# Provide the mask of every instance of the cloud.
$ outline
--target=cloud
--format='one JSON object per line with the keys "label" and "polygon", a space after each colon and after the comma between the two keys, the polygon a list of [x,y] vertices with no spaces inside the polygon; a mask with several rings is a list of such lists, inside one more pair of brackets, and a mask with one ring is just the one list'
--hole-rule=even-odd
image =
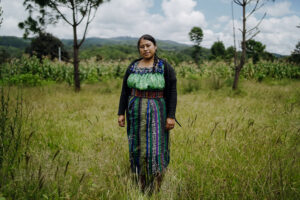
{"label": "cloud", "polygon": [[[114,0],[112,1],[101,5],[98,10],[95,18],[90,25],[88,31],[88,37],[102,37],[106,38],[110,37],[125,36],[138,37],[143,34],[148,33],[159,39],[172,40],[184,43],[189,43],[188,33],[194,25],[195,26],[206,27],[207,25],[204,14],[199,11],[196,11],[196,0],[163,0],[161,3],[162,13],[151,14],[148,10],[153,9],[153,1],[149,3],[149,0]],[[72,34],[71,27],[61,21],[60,23],[55,26],[49,26],[48,31],[55,33],[59,38],[71,38]],[[83,33],[83,27],[79,27],[79,32]]]}
{"label": "cloud", "polygon": [[193,11],[197,3],[195,1],[191,0],[185,0],[187,1],[179,0],[163,0],[162,5],[163,10],[166,16],[171,17],[176,17],[177,19],[178,14],[194,12],[195,11]]}
{"label": "cloud", "polygon": [[[138,37],[143,34],[148,33],[159,39],[166,39],[181,42],[188,42],[188,33],[193,26],[205,27],[207,25],[204,14],[195,10],[196,1],[192,0],[162,0],[161,7],[163,12],[158,14],[150,14],[149,9],[152,9],[151,4],[149,5],[147,0],[134,0],[135,7],[130,7],[131,3],[123,0],[115,0],[100,7],[95,20],[91,26],[89,32],[89,36],[107,37],[124,36],[124,35]],[[98,34],[96,34],[98,29]]]}
{"label": "cloud", "polygon": [[[198,26],[202,28],[204,35],[202,46],[210,48],[213,43],[218,40],[223,41],[226,47],[233,45],[232,28],[232,22],[231,17],[216,13],[216,20],[213,24],[207,22],[204,14],[197,9],[197,3],[200,1],[192,0],[164,0],[160,1],[160,8],[159,12],[152,12],[157,6],[158,1],[150,0],[113,0],[108,3],[101,4],[98,10],[95,18],[89,26],[87,37],[100,37],[104,38],[122,36],[138,37],[146,33],[152,34],[156,39],[171,40],[183,43],[192,44],[189,40],[188,34],[193,26]],[[298,14],[291,15],[291,5],[288,0],[274,4],[266,4],[264,8],[272,11],[263,21],[259,28],[261,32],[253,39],[260,41],[267,46],[267,51],[285,54],[290,54],[299,40],[299,34],[300,30],[295,27],[299,24],[300,18]],[[23,32],[17,28],[18,22],[24,20],[27,15],[21,1],[13,1],[5,0],[1,2],[4,9],[4,18],[2,26],[0,28],[0,35],[9,35],[22,36]],[[73,38],[72,27],[61,20],[57,25],[48,26],[47,30],[59,38]],[[254,15],[247,21],[248,29],[256,25],[260,18],[256,17],[261,14],[259,12],[258,15]],[[241,36],[238,30],[242,25],[240,19],[236,15],[236,33],[237,43],[240,44]],[[80,26],[78,30],[79,34],[78,38],[81,38],[85,26]],[[224,3],[230,3],[230,0],[218,0]],[[283,6],[281,12],[277,11],[279,6]]]}
{"label": "cloud", "polygon": [[[289,55],[294,48],[296,44],[300,39],[299,34],[300,30],[296,27],[300,21],[300,17],[295,15],[290,15],[292,16],[287,16],[279,18],[273,17],[264,19],[258,28],[260,33],[256,35],[253,39],[261,42],[266,45],[266,50],[270,52],[277,53],[285,55]],[[220,39],[227,47],[233,44],[232,29],[232,20],[225,25],[223,30],[219,31],[223,34],[219,34]],[[240,46],[241,38],[241,32],[237,30],[242,27],[242,23],[239,19],[235,21],[236,31],[236,37],[237,45]],[[260,18],[256,18],[253,16],[247,20],[247,29],[249,30],[255,26],[259,22]],[[216,37],[218,34],[215,33]]]}
{"label": "cloud", "polygon": [[220,0],[221,2],[227,4],[232,2],[232,0]]}
{"label": "cloud", "polygon": [[300,17],[295,15],[291,15],[293,16],[288,16],[280,18],[268,18],[263,21],[260,28],[262,33],[257,36],[257,39],[261,41],[267,45],[267,50],[271,52],[275,52],[286,55],[290,53],[294,48],[296,44],[300,39],[299,35],[300,31],[296,26],[297,26],[300,20]]}
{"label": "cloud", "polygon": [[273,4],[268,4],[261,8],[262,9],[257,12],[260,13],[264,13],[266,12],[268,16],[277,17],[279,17],[289,15],[293,13],[291,10],[291,2],[287,1],[282,1],[284,2],[277,2]]}
{"label": "cloud", "polygon": [[222,23],[227,22],[231,19],[229,16],[222,16],[218,17],[217,21],[218,19],[218,22]]}
{"label": "cloud", "polygon": [[1,24],[0,30],[0,34],[3,35],[7,35],[22,36],[23,32],[18,27],[18,23],[24,20],[25,12],[22,3],[15,1],[1,1],[1,6],[3,10],[3,16],[2,14],[3,19],[2,26]]}

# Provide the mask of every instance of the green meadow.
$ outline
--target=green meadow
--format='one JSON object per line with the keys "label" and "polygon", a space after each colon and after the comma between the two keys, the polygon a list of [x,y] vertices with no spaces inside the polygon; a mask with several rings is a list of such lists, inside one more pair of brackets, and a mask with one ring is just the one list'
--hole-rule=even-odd
{"label": "green meadow", "polygon": [[[126,129],[118,127],[117,112],[123,71],[115,68],[115,77],[105,78],[94,83],[84,82],[79,93],[74,92],[73,86],[65,82],[55,82],[40,83],[36,86],[1,85],[1,138],[0,199],[155,199],[300,199],[300,81],[289,79],[260,78],[254,74],[252,79],[242,78],[237,92],[231,90],[231,80],[222,78],[231,71],[217,70],[218,76],[196,69],[188,74],[181,67],[176,67],[178,78],[178,103],[176,116],[182,127],[176,126],[170,137],[171,160],[160,191],[151,195],[141,193],[130,170]],[[117,71],[122,75],[116,75]]]}

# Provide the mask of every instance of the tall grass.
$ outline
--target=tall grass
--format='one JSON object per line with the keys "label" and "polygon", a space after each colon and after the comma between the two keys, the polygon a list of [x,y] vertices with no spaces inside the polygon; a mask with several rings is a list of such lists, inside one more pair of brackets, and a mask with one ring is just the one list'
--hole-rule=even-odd
{"label": "tall grass", "polygon": [[19,152],[22,147],[22,142],[24,135],[22,135],[22,127],[23,123],[22,120],[23,116],[22,109],[23,109],[22,104],[22,97],[19,91],[16,96],[14,96],[12,100],[9,88],[0,87],[0,101],[1,105],[0,116],[0,167],[1,171],[0,176],[0,185],[3,185],[8,176],[14,177],[15,171],[13,167],[15,163],[19,162]]}
{"label": "tall grass", "polygon": [[[58,83],[65,82],[69,84],[69,85],[73,85],[73,72],[74,72],[72,64],[63,62],[55,61],[54,62],[46,58],[41,61],[36,57],[30,57],[24,56],[20,59],[11,60],[9,63],[5,63],[0,66],[0,83],[7,85],[19,85],[19,84],[23,85],[32,86],[43,85],[43,82],[48,81],[53,81]],[[95,59],[91,59],[80,63],[80,78],[81,82],[88,83],[93,83],[114,78],[118,78],[123,76],[126,68],[129,63],[113,62],[106,62],[104,63],[96,62]]]}
{"label": "tall grass", "polygon": [[[76,93],[66,84],[57,84],[31,88],[27,87],[23,89],[23,113],[29,115],[30,120],[22,125],[27,138],[32,130],[34,131],[27,149],[28,161],[26,168],[26,158],[16,171],[15,179],[0,186],[0,197],[19,199],[300,199],[299,131],[300,107],[300,81],[293,81],[286,85],[272,85],[245,80],[241,81],[241,92],[233,92],[227,84],[215,91],[208,82],[203,81],[199,88],[191,93],[185,93],[183,82],[190,79],[178,78],[178,95],[177,118],[182,126],[171,131],[171,162],[166,173],[161,190],[150,197],[140,192],[130,172],[126,129],[117,127],[117,110],[121,83],[120,79],[94,84],[83,84],[81,93]],[[15,94],[16,88],[11,88],[11,93]]]}
{"label": "tall grass", "polygon": [[263,61],[261,62],[260,62],[256,65],[254,65],[250,63],[247,64],[242,71],[242,75],[246,78],[252,79],[254,78],[260,81],[263,79],[268,77],[278,79],[282,79],[286,78],[293,79],[299,79],[300,77],[300,67],[286,62],[275,62],[271,64],[267,62]]}
{"label": "tall grass", "polygon": [[[67,63],[55,61],[53,62],[46,58],[41,61],[35,57],[28,57],[24,56],[20,59],[13,60],[0,66],[0,83],[5,84],[16,85],[20,84],[30,86],[43,85],[45,82],[50,81],[59,83],[64,82],[73,85],[73,67],[71,63]],[[233,66],[224,62],[219,62],[212,61],[208,62],[204,62],[200,67],[192,63],[182,63],[179,65],[174,66],[178,77],[185,78],[190,81],[187,84],[187,92],[195,91],[195,79],[209,79],[209,83],[213,89],[218,90],[226,84],[232,79],[234,72]],[[94,58],[80,62],[80,80],[84,83],[95,83],[116,78],[122,78],[126,69],[130,62],[128,60],[122,61],[111,61],[99,62]],[[269,78],[276,79],[300,79],[300,67],[291,64],[279,62],[261,62],[256,65],[249,63],[246,64],[241,73],[242,78],[251,79],[261,81]]]}

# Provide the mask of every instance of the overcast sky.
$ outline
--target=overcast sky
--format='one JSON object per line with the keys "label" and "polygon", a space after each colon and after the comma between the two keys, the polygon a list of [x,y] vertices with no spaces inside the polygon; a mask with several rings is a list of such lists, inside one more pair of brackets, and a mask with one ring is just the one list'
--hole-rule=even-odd
{"label": "overcast sky", "polygon": [[[172,40],[177,42],[191,44],[189,40],[188,33],[194,25],[201,27],[204,33],[204,38],[201,45],[208,48],[216,41],[223,41],[226,47],[233,45],[231,7],[231,0],[111,0],[110,2],[102,4],[99,8],[95,18],[89,27],[87,37],[99,37],[104,38],[124,36],[138,37],[146,33],[153,35],[155,38],[163,40]],[[267,2],[258,12],[248,19],[248,30],[257,24],[264,12],[267,12],[267,16],[260,25],[260,32],[254,39],[259,41],[266,45],[268,51],[281,54],[288,55],[292,52],[300,38],[300,28],[295,27],[300,24],[300,0],[276,0],[274,4],[272,1]],[[22,36],[23,31],[18,28],[18,23],[26,18],[27,14],[22,4],[24,0],[1,0],[1,5],[3,9],[3,22],[0,28],[0,35],[4,36]],[[61,21],[60,24],[48,26],[47,31],[60,38],[73,38],[72,27]],[[234,5],[236,24],[237,39],[242,40],[238,29],[241,28],[241,7]]]}

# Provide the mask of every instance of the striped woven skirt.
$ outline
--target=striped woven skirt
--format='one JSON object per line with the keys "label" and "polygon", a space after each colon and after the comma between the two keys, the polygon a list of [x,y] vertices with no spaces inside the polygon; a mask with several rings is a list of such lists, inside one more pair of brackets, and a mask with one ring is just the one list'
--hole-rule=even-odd
{"label": "striped woven skirt", "polygon": [[129,152],[132,171],[140,175],[150,176],[150,178],[163,173],[169,163],[170,158],[169,147],[169,132],[165,129],[166,117],[166,106],[164,98],[146,98],[134,96],[130,96],[129,98],[127,122],[127,131],[129,146]]}

